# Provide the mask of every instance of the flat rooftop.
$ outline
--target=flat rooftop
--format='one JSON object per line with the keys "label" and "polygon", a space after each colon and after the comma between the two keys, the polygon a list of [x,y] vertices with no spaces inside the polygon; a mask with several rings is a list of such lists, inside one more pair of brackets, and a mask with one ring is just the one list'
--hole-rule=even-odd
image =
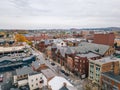
{"label": "flat rooftop", "polygon": [[112,62],[120,61],[120,59],[119,58],[108,56],[110,57],[106,57],[93,61],[94,60],[90,60],[92,63],[92,61],[98,64],[103,64],[107,63]]}
{"label": "flat rooftop", "polygon": [[112,72],[104,72],[106,73],[102,73],[102,75],[111,79],[119,83],[120,83],[120,74],[116,75]]}
{"label": "flat rooftop", "polygon": [[47,79],[53,78],[53,77],[57,75],[50,69],[44,69],[46,70],[42,70],[40,71],[44,74]]}
{"label": "flat rooftop", "polygon": [[23,68],[17,69],[16,70],[16,74],[19,75],[24,75],[28,74],[32,75],[38,73],[36,71],[32,71],[34,70],[30,67],[24,66]]}

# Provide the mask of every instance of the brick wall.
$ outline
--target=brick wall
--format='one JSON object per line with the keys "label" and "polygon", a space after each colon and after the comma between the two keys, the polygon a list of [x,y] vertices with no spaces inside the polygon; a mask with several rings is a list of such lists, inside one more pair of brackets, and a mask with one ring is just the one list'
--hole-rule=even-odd
{"label": "brick wall", "polygon": [[114,44],[115,35],[112,33],[108,33],[110,34],[94,34],[94,42],[93,40],[94,43],[108,45],[113,46]]}

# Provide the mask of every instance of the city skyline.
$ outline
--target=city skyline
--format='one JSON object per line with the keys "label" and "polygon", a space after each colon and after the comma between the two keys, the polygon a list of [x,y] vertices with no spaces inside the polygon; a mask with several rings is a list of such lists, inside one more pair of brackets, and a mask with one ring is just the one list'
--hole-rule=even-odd
{"label": "city skyline", "polygon": [[119,27],[120,23],[119,24],[120,21],[119,16],[120,18],[120,14],[119,10],[120,8],[119,4],[120,2],[119,0],[97,0],[90,0],[92,1],[86,0],[44,0],[2,0],[0,3],[0,12],[0,28],[7,29],[25,29],[48,28],[46,29],[53,28],[75,28],[79,28],[98,27]]}

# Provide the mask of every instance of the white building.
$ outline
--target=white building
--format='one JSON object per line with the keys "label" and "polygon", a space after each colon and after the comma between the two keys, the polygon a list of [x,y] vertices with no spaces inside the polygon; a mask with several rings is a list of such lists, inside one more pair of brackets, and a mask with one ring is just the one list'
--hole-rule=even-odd
{"label": "white building", "polygon": [[47,79],[42,73],[31,70],[33,69],[29,67],[24,67],[20,69],[18,69],[16,70],[16,74],[14,76],[14,85],[17,85],[19,87],[27,85],[29,85],[30,89],[31,90],[37,89],[38,88],[42,88],[43,86],[47,86]]}
{"label": "white building", "polygon": [[38,88],[42,88],[43,86],[47,86],[47,80],[43,74],[42,73],[39,73],[35,74],[29,74],[28,78],[28,82],[30,89],[31,90],[37,89]]}

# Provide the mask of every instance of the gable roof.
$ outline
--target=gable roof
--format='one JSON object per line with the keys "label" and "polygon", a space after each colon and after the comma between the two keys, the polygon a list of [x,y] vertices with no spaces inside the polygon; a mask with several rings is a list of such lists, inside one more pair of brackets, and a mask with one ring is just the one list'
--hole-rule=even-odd
{"label": "gable roof", "polygon": [[98,44],[85,42],[81,42],[77,48],[76,49],[77,52],[80,52],[85,53],[91,51],[95,53],[97,53],[101,55],[104,55],[106,51],[111,47],[107,45]]}

